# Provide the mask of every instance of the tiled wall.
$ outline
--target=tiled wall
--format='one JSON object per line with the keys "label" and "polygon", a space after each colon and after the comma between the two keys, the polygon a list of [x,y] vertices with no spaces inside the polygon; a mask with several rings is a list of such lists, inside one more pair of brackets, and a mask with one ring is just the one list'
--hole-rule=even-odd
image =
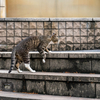
{"label": "tiled wall", "polygon": [[22,21],[17,22],[13,21],[4,21],[0,22],[0,51],[11,51],[14,46],[23,39],[29,36],[50,35],[49,36],[53,34],[51,33],[56,33],[60,40],[60,44],[59,45],[53,44],[55,45],[50,45],[49,49],[54,51],[55,50],[63,51],[68,50],[82,50],[87,49],[85,50],[94,49],[100,49],[100,22],[98,21],[69,21],[71,22],[67,21],[24,21],[26,22]]}

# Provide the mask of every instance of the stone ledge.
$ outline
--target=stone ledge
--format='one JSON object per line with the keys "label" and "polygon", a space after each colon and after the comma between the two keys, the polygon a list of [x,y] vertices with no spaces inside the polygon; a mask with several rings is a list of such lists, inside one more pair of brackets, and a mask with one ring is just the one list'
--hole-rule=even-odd
{"label": "stone ledge", "polygon": [[0,18],[0,21],[11,21],[9,22],[13,21],[11,22],[16,21],[14,22],[21,21],[49,21],[49,18]]}
{"label": "stone ledge", "polygon": [[0,18],[0,21],[16,21],[14,22],[21,21],[100,21],[100,20],[99,16],[98,18]]}
{"label": "stone ledge", "polygon": [[39,80],[52,81],[62,81],[77,82],[100,82],[100,74],[87,74],[73,73],[61,73],[47,72],[38,72],[32,73],[28,71],[25,71],[21,73],[17,73],[19,72],[13,70],[9,75],[8,70],[0,70],[0,78],[5,78],[18,79],[22,79],[24,75],[25,79]]}
{"label": "stone ledge", "polygon": [[[57,59],[62,58],[98,58],[99,60],[100,56],[100,50],[81,50],[77,51],[53,51],[49,54],[47,54],[47,58],[59,58]],[[0,52],[0,57],[6,58],[10,58],[11,56],[11,52]],[[38,52],[34,52],[36,51],[32,52],[29,52],[31,58],[41,58],[41,57]]]}
{"label": "stone ledge", "polygon": [[100,21],[100,18],[93,18],[93,21]]}
{"label": "stone ledge", "polygon": [[[100,94],[100,89],[97,88],[100,87],[100,75],[98,74],[86,74],[68,73],[53,73],[41,72],[31,73],[28,71],[24,71],[23,73],[19,73],[16,71],[12,71],[12,73],[8,74],[8,70],[0,70],[0,83],[3,83],[1,84],[0,85],[0,90],[3,90],[7,87],[3,88],[5,87],[2,88],[3,85],[6,86],[6,83],[11,84],[13,86],[12,91],[18,92],[33,93],[54,95],[65,96],[83,97],[94,98],[98,98]],[[61,98],[60,100],[62,100]]]}
{"label": "stone ledge", "polygon": [[4,21],[6,19],[4,18],[0,18],[0,21]]}
{"label": "stone ledge", "polygon": [[0,91],[0,98],[3,100],[9,100],[7,99],[11,100],[9,99],[14,100],[98,100],[99,99],[94,99],[90,98],[90,99],[89,98],[75,97],[59,96],[49,95],[43,95],[39,94],[41,95],[37,94],[32,94],[22,93],[18,93],[8,92]]}
{"label": "stone ledge", "polygon": [[92,21],[92,18],[50,18],[50,21]]}

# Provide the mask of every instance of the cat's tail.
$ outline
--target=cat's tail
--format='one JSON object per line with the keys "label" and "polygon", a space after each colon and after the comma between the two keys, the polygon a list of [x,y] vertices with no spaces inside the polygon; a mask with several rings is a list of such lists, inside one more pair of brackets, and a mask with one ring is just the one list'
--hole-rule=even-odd
{"label": "cat's tail", "polygon": [[11,60],[11,66],[8,73],[10,73],[15,65],[15,57],[16,49],[15,47],[12,51]]}

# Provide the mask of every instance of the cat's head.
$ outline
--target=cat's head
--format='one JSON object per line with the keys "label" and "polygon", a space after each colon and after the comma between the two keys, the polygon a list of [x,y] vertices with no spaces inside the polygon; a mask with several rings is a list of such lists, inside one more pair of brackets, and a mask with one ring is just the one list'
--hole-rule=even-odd
{"label": "cat's head", "polygon": [[52,37],[51,35],[51,41],[55,44],[59,44],[60,41],[57,36],[56,33],[53,33]]}

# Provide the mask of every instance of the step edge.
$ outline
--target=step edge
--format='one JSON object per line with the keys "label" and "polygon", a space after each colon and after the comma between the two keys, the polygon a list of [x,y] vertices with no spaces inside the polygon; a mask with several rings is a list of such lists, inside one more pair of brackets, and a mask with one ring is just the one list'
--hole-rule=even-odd
{"label": "step edge", "polygon": [[[7,70],[5,71],[3,70],[3,72],[0,70],[0,78],[4,78],[17,79],[21,79],[26,78],[24,79],[38,80],[53,81],[70,81],[77,82],[75,81],[82,82],[100,82],[100,74],[90,74],[76,73],[56,73],[52,72],[54,73],[50,72],[43,72],[29,73],[31,72],[27,73],[28,71],[23,72],[25,73],[13,73],[15,72],[17,71],[12,71],[14,72],[9,74]],[[3,73],[5,72],[6,72],[7,73]]]}
{"label": "step edge", "polygon": [[[73,99],[73,100],[99,100],[95,98],[69,97],[70,96],[42,95],[42,94],[26,94],[26,93],[4,92],[4,91],[0,91],[0,97],[4,97],[4,98],[15,98],[16,99],[17,98],[18,99],[19,98],[19,99],[32,99],[32,100],[36,100],[37,99],[37,100],[52,100],[52,99],[56,99],[56,100],[72,100]],[[8,96],[7,93],[11,94]],[[11,97],[10,95],[12,95]],[[30,96],[32,96],[31,98]],[[49,98],[49,99],[46,99]],[[13,94],[13,95],[12,94]],[[27,95],[27,96],[26,95]],[[20,96],[20,97],[19,96]],[[26,97],[25,97],[26,96]]]}

